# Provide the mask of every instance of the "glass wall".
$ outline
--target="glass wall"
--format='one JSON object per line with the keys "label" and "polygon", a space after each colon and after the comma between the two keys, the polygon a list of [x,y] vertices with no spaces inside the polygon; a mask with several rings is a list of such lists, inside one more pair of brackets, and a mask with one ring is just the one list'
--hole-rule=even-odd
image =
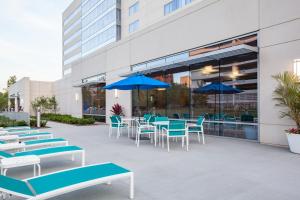
{"label": "glass wall", "polygon": [[103,84],[99,84],[82,87],[83,108],[83,113],[84,115],[99,116],[105,116],[105,89],[102,88],[106,85],[103,82]]}
{"label": "glass wall", "polygon": [[[206,118],[205,129],[206,133],[209,134],[233,137],[243,138],[255,140],[257,139],[257,80],[257,53],[250,53],[240,56],[233,57],[211,62],[194,64],[177,68],[153,73],[147,75],[157,79],[168,83],[172,86],[165,90],[159,89],[155,89],[147,91],[141,91],[139,96],[140,100],[140,104],[141,114],[148,113],[152,113],[161,115],[165,115],[172,118],[178,118],[187,119],[192,121],[202,114]],[[212,83],[220,83],[238,89],[240,93],[226,93],[221,90],[208,94],[199,93],[197,89]],[[133,113],[137,116],[139,112],[136,112],[138,95],[137,91],[133,91]]]}

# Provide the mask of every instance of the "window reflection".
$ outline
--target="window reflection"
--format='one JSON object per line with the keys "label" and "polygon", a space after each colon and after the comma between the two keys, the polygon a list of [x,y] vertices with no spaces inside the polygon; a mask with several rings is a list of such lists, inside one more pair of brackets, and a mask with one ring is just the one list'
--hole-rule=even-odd
{"label": "window reflection", "polygon": [[[257,128],[256,123],[258,118],[257,113],[257,54],[250,53],[239,57],[199,64],[195,64],[153,73],[147,75],[157,79],[169,83],[171,87],[163,90],[157,89],[140,92],[140,103],[141,113],[151,113],[159,115],[164,115],[172,118],[195,119],[202,114],[206,119],[205,128],[207,134],[219,135],[224,136],[243,138],[257,140]],[[225,94],[221,91],[218,91],[214,94],[201,94],[194,92],[196,89],[215,82],[218,82],[223,84],[240,90],[242,93],[232,94]],[[133,114],[138,115],[135,111],[136,105],[137,91],[133,91]]]}
{"label": "window reflection", "polygon": [[106,85],[104,84],[97,84],[95,85],[86,86],[82,88],[83,102],[83,111],[84,115],[90,115],[101,116],[105,116],[105,89],[102,88]]}

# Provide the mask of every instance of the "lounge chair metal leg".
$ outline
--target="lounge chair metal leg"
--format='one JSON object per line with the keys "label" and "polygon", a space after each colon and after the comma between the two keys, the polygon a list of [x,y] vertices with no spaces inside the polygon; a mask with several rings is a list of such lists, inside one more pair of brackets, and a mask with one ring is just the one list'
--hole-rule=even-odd
{"label": "lounge chair metal leg", "polygon": [[82,166],[85,166],[85,152],[83,151],[81,155],[81,159],[82,163],[81,162]]}
{"label": "lounge chair metal leg", "polygon": [[170,148],[168,147],[170,146],[169,141],[169,137],[167,137],[167,148],[169,153]]}
{"label": "lounge chair metal leg", "polygon": [[202,131],[202,143],[205,144],[205,142],[204,133]]}
{"label": "lounge chair metal leg", "polygon": [[33,177],[37,176],[36,175],[36,165],[33,165]]}
{"label": "lounge chair metal leg", "polygon": [[182,148],[184,148],[184,137],[182,137]]}
{"label": "lounge chair metal leg", "polygon": [[200,144],[201,143],[200,134],[200,132],[197,132],[198,136],[198,140]]}
{"label": "lounge chair metal leg", "polygon": [[187,134],[186,136],[186,141],[187,151],[189,151],[189,138]]}
{"label": "lounge chair metal leg", "polygon": [[130,177],[130,199],[133,199],[134,197],[134,174],[132,173]]}
{"label": "lounge chair metal leg", "polygon": [[41,168],[40,164],[37,164],[38,172],[38,176],[42,175],[41,174]]}

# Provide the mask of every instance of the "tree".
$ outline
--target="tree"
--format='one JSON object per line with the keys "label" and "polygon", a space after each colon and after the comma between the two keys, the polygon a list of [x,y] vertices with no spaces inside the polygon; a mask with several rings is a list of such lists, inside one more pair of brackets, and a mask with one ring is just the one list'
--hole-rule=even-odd
{"label": "tree", "polygon": [[31,103],[32,107],[36,113],[40,107],[40,112],[43,113],[48,112],[52,112],[56,113],[58,105],[57,101],[56,100],[55,96],[50,97],[46,97],[43,96],[35,98]]}
{"label": "tree", "polygon": [[0,112],[5,110],[8,106],[8,94],[5,90],[5,92],[0,92]]}
{"label": "tree", "polygon": [[282,118],[287,117],[293,120],[297,124],[298,130],[300,127],[300,86],[299,82],[300,80],[297,75],[296,75],[291,72],[284,72],[284,73],[273,76],[273,77],[277,82],[278,84],[274,91],[274,95],[273,99],[277,102],[276,106],[278,106],[282,108],[281,114],[280,117]]}
{"label": "tree", "polygon": [[17,78],[16,75],[12,75],[14,76],[10,76],[7,82],[7,88],[8,88],[12,85],[16,83]]}
{"label": "tree", "polygon": [[56,113],[58,108],[58,104],[56,100],[56,98],[57,97],[53,96],[52,97],[48,99],[48,103],[51,110],[55,113]]}

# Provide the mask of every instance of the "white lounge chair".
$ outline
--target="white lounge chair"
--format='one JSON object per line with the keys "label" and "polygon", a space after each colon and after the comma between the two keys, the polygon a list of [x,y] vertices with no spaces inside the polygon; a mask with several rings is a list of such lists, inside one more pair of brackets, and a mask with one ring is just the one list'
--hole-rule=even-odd
{"label": "white lounge chair", "polygon": [[22,130],[27,129],[31,129],[31,127],[29,126],[17,126],[13,127],[4,127],[6,128],[2,127],[3,130],[19,130],[24,129]]}
{"label": "white lounge chair", "polygon": [[17,129],[7,130],[3,129],[5,130],[0,130],[0,135],[13,135],[26,134],[35,133],[39,133],[40,130],[38,129]]}
{"label": "white lounge chair", "polygon": [[32,178],[23,180],[20,180],[0,175],[0,191],[4,193],[13,195],[18,197],[22,197],[31,200],[38,200],[47,199],[58,196],[63,194],[93,186],[105,183],[109,183],[116,180],[123,179],[130,179],[130,199],[134,199],[134,173],[122,167],[112,163],[105,163],[103,164],[99,164],[76,168],[61,171]]}
{"label": "white lounge chair", "polygon": [[26,141],[19,143],[11,143],[1,142],[0,140],[0,151],[19,150],[31,149],[36,148],[48,146],[66,146],[68,145],[68,141],[62,138],[53,138],[49,139],[33,140]]}
{"label": "white lounge chair", "polygon": [[53,134],[48,132],[41,132],[37,133],[26,134],[14,135],[6,135],[0,136],[0,141],[4,142],[11,141],[18,141],[16,142],[27,140],[31,140],[44,139],[53,138]]}
{"label": "white lounge chair", "polygon": [[13,153],[9,153],[5,151],[0,151],[0,159],[3,158],[8,158],[24,156],[35,155],[42,159],[45,158],[56,157],[60,156],[71,155],[72,157],[72,159],[73,161],[76,155],[80,155],[81,157],[81,163],[83,167],[85,164],[85,151],[81,148],[77,146],[61,146],[59,147],[52,147],[40,149],[33,150],[20,152]]}

